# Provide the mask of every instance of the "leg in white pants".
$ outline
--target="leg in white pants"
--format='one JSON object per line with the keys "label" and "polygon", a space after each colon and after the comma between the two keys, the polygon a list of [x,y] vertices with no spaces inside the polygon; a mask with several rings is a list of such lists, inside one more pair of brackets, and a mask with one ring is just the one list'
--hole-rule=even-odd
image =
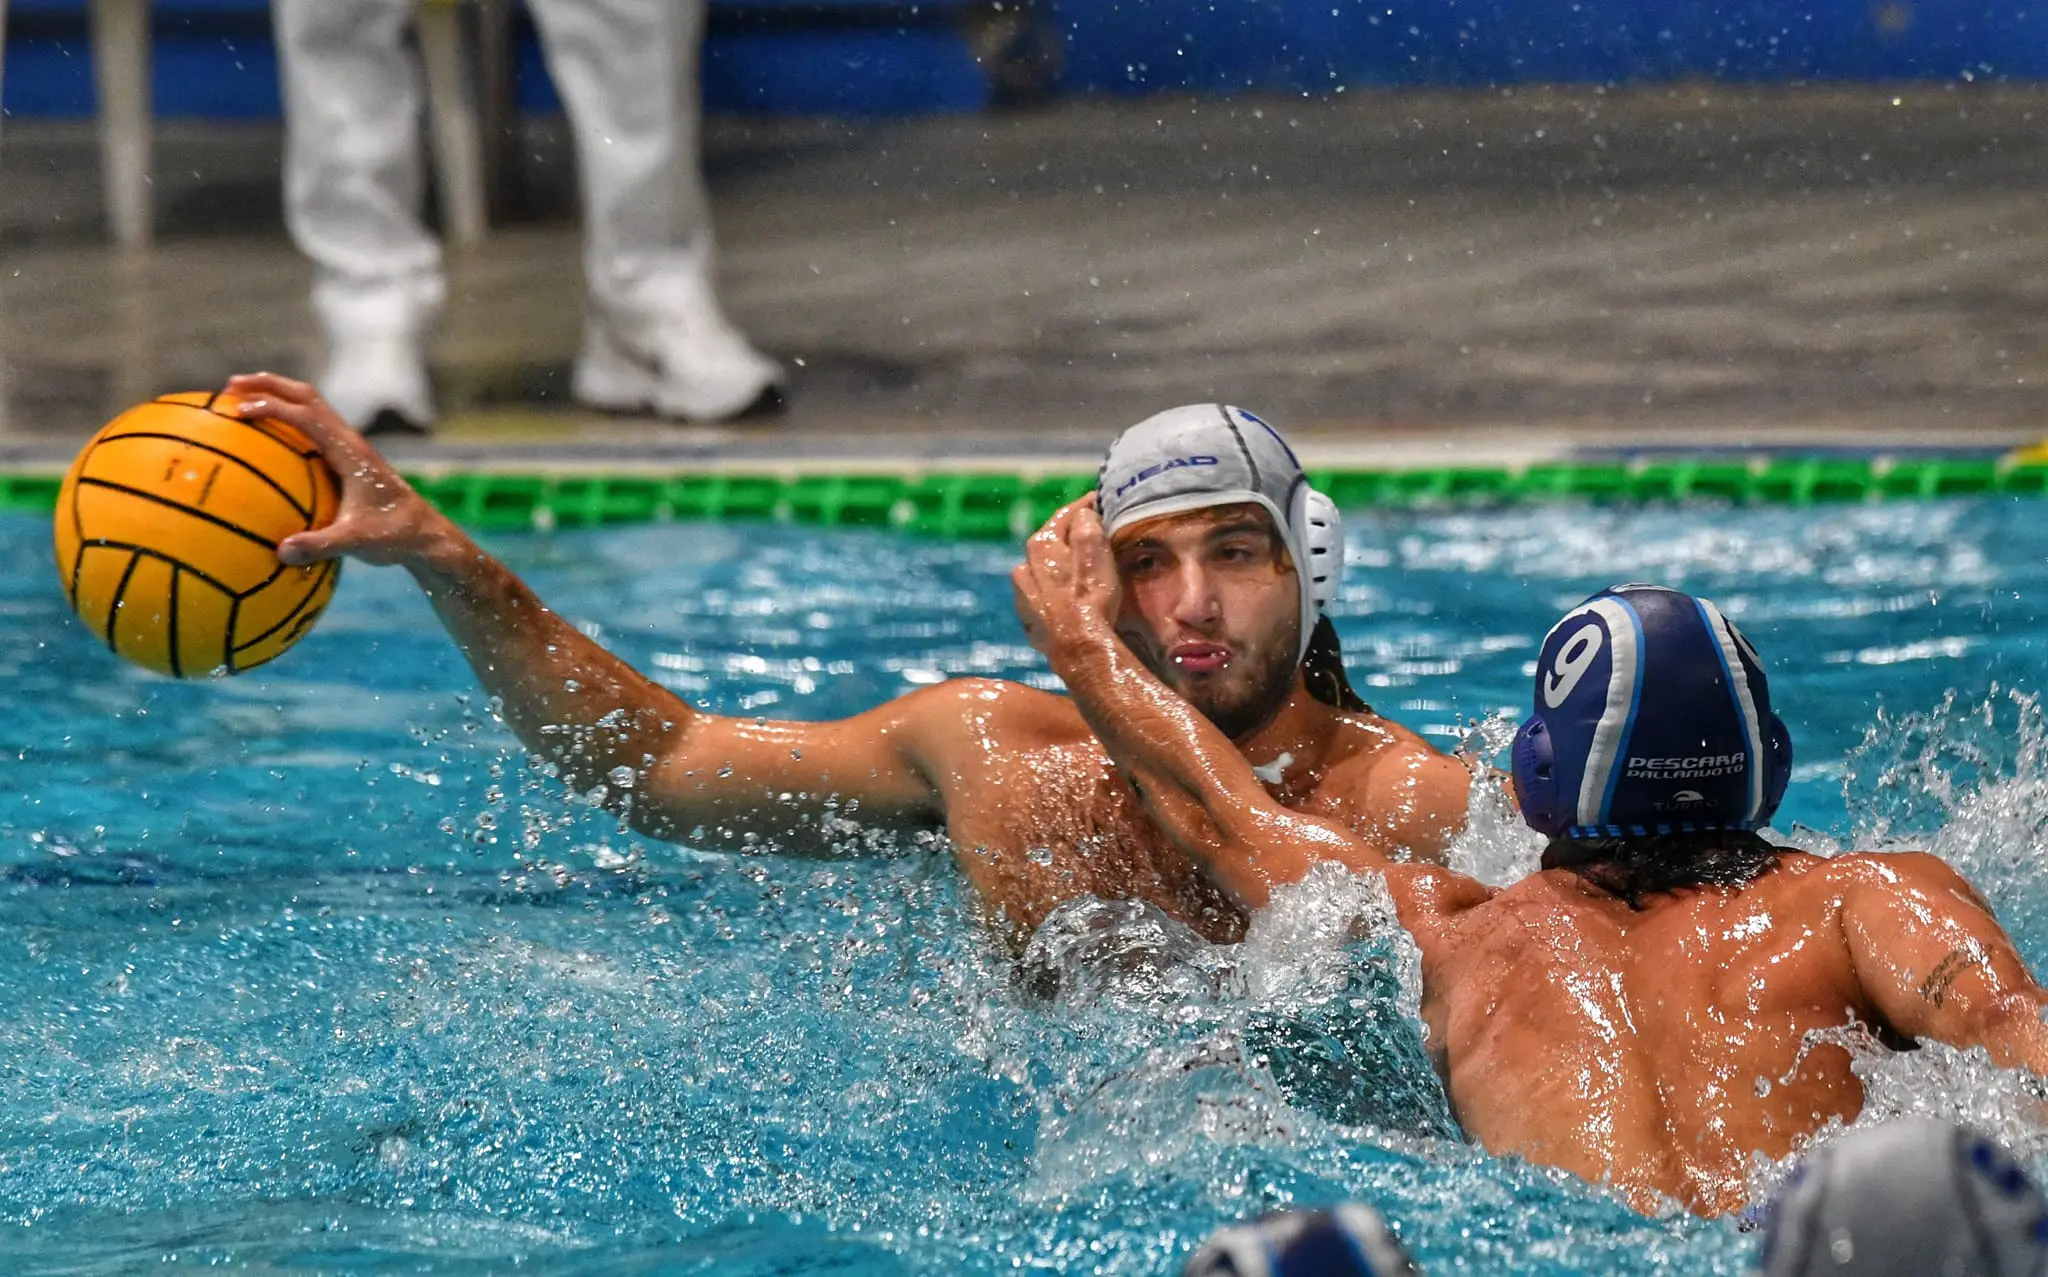
{"label": "leg in white pants", "polygon": [[756,352],[723,315],[713,281],[714,244],[699,164],[700,85],[697,71],[705,10],[704,0],[530,0],[555,82],[563,96],[577,144],[585,214],[585,260],[589,297],[585,345],[575,373],[574,397],[591,406],[709,420],[727,418],[755,404],[783,376],[778,365]]}
{"label": "leg in white pants", "polygon": [[[534,0],[532,7],[577,140],[584,199],[589,315],[573,388],[578,400],[603,408],[716,420],[743,411],[781,380],[781,368],[755,351],[722,314],[711,278],[713,243],[698,161],[699,55],[705,0]],[[423,340],[446,294],[438,245],[420,223],[422,76],[404,40],[414,0],[274,0],[287,118],[286,201],[288,227],[318,271],[313,300],[332,351],[321,389],[349,421],[366,425],[386,408],[423,426],[434,417],[422,352]]]}
{"label": "leg in white pants", "polygon": [[273,12],[282,74],[287,131],[284,186],[287,224],[295,242],[317,267],[312,302],[329,344],[329,362],[319,384],[345,418],[362,427],[387,409],[423,428],[435,417],[423,354],[424,339],[446,294],[439,246],[420,221],[422,170],[420,119],[423,97],[419,69],[405,41],[414,0],[275,0]]}

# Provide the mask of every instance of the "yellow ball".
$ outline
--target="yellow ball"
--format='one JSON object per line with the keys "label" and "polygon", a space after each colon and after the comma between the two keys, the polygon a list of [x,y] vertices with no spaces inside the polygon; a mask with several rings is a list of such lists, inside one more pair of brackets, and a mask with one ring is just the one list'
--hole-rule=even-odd
{"label": "yellow ball", "polygon": [[280,563],[274,549],[284,537],[331,523],[340,501],[336,476],[304,433],[277,420],[243,421],[226,395],[196,392],[164,396],[125,412],[97,433],[78,455],[59,490],[54,544],[60,578],[76,614],[116,653],[149,669],[182,678],[244,671],[279,656],[307,633],[334,593],[341,566],[338,559],[299,568]]}

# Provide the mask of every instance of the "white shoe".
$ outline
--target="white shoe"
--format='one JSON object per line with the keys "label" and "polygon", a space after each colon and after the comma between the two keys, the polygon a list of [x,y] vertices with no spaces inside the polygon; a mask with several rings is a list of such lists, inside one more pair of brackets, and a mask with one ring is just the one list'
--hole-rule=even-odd
{"label": "white shoe", "polygon": [[335,341],[326,371],[318,384],[322,394],[350,425],[365,433],[427,433],[437,419],[426,365],[418,343],[402,337],[375,337]]}
{"label": "white shoe", "polygon": [[783,367],[754,349],[714,306],[694,308],[694,313],[644,334],[622,334],[620,326],[595,314],[586,324],[584,344],[572,377],[572,396],[581,405],[609,412],[646,413],[700,422],[730,420],[778,395],[784,378]]}

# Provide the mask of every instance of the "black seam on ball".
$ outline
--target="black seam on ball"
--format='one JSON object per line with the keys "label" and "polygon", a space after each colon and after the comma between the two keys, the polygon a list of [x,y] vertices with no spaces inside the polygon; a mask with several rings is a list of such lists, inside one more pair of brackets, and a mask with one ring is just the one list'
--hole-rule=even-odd
{"label": "black seam on ball", "polygon": [[180,678],[184,676],[179,653],[179,638],[178,623],[180,611],[179,598],[179,585],[183,572],[179,564],[172,563],[167,608],[167,650],[171,676]]}
{"label": "black seam on ball", "polygon": [[123,598],[141,557],[141,553],[131,553],[129,561],[114,592],[106,623],[105,634],[105,643],[112,650],[119,652],[115,632]]}
{"label": "black seam on ball", "polygon": [[[269,638],[298,618],[305,610],[309,602],[318,596],[321,590],[332,576],[333,561],[328,561],[327,568],[286,615],[268,629],[244,642],[234,645],[233,650],[237,653],[243,652]],[[232,630],[229,638],[232,644]]]}
{"label": "black seam on ball", "polygon": [[156,431],[136,431],[103,437],[93,447],[117,440],[138,438],[159,439],[202,450],[235,462],[274,490],[289,503],[295,512],[310,523],[313,517],[313,512],[266,472],[234,452],[202,443],[180,435]]}
{"label": "black seam on ball", "polygon": [[223,518],[147,491],[112,481],[87,477],[79,480],[80,486],[92,486],[125,493],[160,506],[176,510],[229,531],[242,538],[275,552],[276,542]]}
{"label": "black seam on ball", "polygon": [[83,545],[81,553],[87,548],[100,548],[129,551],[142,556],[161,560],[187,572],[220,591],[231,599],[240,597],[239,593],[227,584],[203,570],[151,547],[102,538],[96,538]]}

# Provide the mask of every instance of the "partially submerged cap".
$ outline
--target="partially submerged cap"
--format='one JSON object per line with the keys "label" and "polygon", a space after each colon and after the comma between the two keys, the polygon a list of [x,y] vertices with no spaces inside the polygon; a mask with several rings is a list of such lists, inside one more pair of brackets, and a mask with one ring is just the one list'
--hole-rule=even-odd
{"label": "partially submerged cap", "polygon": [[2048,1204],[2018,1162],[1988,1139],[1946,1120],[1915,1117],[1853,1128],[1808,1156],[1773,1203],[1767,1216],[1759,1272],[1764,1277],[2030,1277],[2048,1270]]}
{"label": "partially submerged cap", "polygon": [[1300,654],[1306,655],[1323,608],[1334,596],[1342,568],[1341,524],[1333,503],[1311,488],[1300,464],[1278,432],[1253,414],[1227,404],[1200,404],[1169,409],[1125,430],[1111,445],[1101,467],[1097,489],[1098,509],[1109,536],[1140,521],[1223,505],[1249,503],[1267,510],[1295,565],[1301,596]]}
{"label": "partially submerged cap", "polygon": [[1566,615],[1547,635],[1538,658],[1533,713],[1518,732],[1512,755],[1516,786],[1526,823],[1551,837],[1615,837],[1721,829],[1754,830],[1768,822],[1783,794],[1792,758],[1789,735],[1772,711],[1767,679],[1753,648],[1712,602],[1654,585],[1621,585],[1600,592]]}
{"label": "partially submerged cap", "polygon": [[1220,1230],[1205,1241],[1184,1267],[1182,1277],[1419,1277],[1419,1271],[1378,1212],[1360,1203],[1347,1203],[1330,1210],[1284,1210]]}

